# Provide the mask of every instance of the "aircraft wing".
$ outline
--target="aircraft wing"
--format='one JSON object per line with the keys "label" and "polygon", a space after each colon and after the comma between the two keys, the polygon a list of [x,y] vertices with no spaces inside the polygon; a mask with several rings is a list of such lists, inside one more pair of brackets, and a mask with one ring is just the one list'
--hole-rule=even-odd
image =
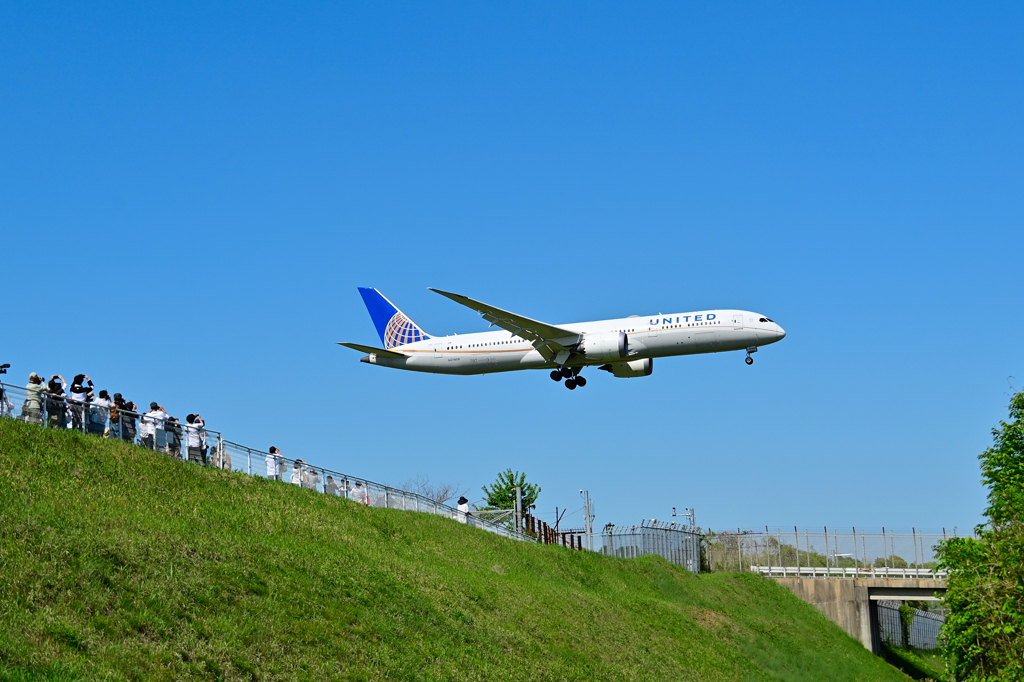
{"label": "aircraft wing", "polygon": [[364,353],[373,354],[381,357],[398,358],[408,357],[406,355],[401,353],[359,344],[338,342],[338,344]]}
{"label": "aircraft wing", "polygon": [[[581,336],[579,332],[541,322],[503,310],[461,295],[430,288],[430,290],[478,312],[487,321],[532,342],[533,346],[548,360],[553,360],[563,363],[573,348],[579,343]],[[557,358],[564,353],[562,360]]]}

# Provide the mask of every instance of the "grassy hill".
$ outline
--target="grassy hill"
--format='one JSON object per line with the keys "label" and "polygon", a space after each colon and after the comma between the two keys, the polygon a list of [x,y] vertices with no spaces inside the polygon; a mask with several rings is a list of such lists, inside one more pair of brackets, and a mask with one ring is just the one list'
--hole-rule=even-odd
{"label": "grassy hill", "polygon": [[437,516],[371,508],[283,484],[201,468],[120,443],[0,419],[0,680],[146,679],[455,680],[885,680],[905,678],[783,588],[751,574],[693,575],[656,557],[628,560],[507,540]]}

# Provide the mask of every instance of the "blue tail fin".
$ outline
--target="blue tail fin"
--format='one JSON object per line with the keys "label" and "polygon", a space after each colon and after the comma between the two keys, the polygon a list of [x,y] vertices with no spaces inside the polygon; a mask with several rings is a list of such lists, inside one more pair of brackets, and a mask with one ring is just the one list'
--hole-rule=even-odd
{"label": "blue tail fin", "polygon": [[406,316],[375,288],[366,288],[360,287],[359,291],[362,297],[383,344],[385,349],[388,349],[431,338]]}

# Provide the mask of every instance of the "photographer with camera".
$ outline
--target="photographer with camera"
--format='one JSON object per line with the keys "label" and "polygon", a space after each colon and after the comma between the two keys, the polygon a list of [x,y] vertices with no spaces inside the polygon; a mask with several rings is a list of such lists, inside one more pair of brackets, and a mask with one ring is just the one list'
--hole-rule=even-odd
{"label": "photographer with camera", "polygon": [[205,438],[204,422],[199,414],[189,414],[186,418],[186,424],[184,428],[186,435],[188,461],[195,464],[206,465],[203,449]]}
{"label": "photographer with camera", "polygon": [[156,441],[155,443],[156,431],[158,428],[163,429],[164,422],[169,416],[161,405],[155,402],[151,402],[150,409],[142,418],[141,430],[142,438],[142,444],[145,448],[156,450]]}
{"label": "photographer with camera", "polygon": [[42,424],[43,420],[43,406],[45,387],[43,379],[37,373],[32,372],[29,378],[29,382],[25,388],[27,394],[22,409],[22,419],[29,423],[38,424]]}
{"label": "photographer with camera", "polygon": [[[89,395],[93,388],[93,384],[88,375],[82,374],[76,375],[69,389],[69,403],[74,430],[85,432],[85,419],[86,405],[89,401]],[[82,383],[87,381],[87,385]]]}
{"label": "photographer with camera", "polygon": [[110,409],[113,405],[106,390],[100,390],[98,398],[91,399],[89,406],[88,432],[92,434],[101,436],[105,435],[107,421]]}
{"label": "photographer with camera", "polygon": [[[118,416],[120,424],[121,439],[129,443],[134,443],[137,430],[136,421],[139,417],[137,405],[132,401],[121,399],[118,409]],[[115,394],[115,400],[121,395]]]}
{"label": "photographer with camera", "polygon": [[66,428],[66,406],[64,386],[66,382],[61,375],[51,375],[45,394],[46,400],[47,424],[49,428],[56,429],[62,429]]}
{"label": "photographer with camera", "polygon": [[[2,383],[0,383],[0,417],[13,417],[13,405],[7,396]],[[10,368],[10,364],[4,364],[0,365],[0,374],[6,374],[8,369]]]}
{"label": "photographer with camera", "polygon": [[167,453],[175,459],[181,459],[181,440],[183,433],[182,427],[178,419],[174,417],[168,417],[164,427],[167,441]]}

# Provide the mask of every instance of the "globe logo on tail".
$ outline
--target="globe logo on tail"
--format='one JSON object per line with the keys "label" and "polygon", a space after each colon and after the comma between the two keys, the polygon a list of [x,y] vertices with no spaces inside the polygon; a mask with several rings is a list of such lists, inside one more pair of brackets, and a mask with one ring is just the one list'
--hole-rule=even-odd
{"label": "globe logo on tail", "polygon": [[410,320],[400,312],[396,312],[389,321],[386,327],[384,336],[385,348],[390,350],[395,347],[422,340],[428,337]]}

